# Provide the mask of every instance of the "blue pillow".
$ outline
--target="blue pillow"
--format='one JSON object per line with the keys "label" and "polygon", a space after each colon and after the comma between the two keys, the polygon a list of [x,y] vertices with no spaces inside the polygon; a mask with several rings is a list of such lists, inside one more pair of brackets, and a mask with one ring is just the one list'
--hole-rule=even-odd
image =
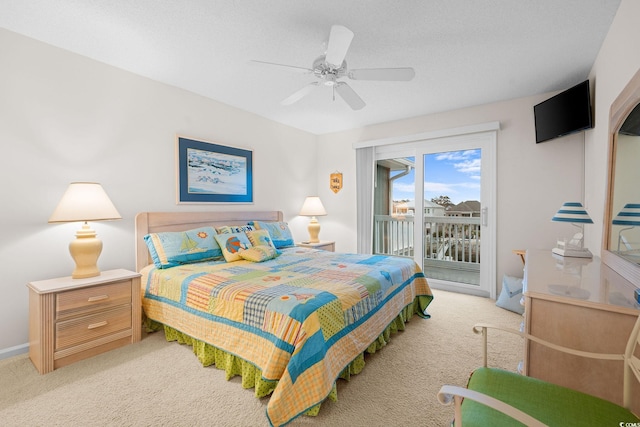
{"label": "blue pillow", "polygon": [[164,232],[147,234],[144,238],[150,253],[152,259],[157,268],[161,269],[173,267],[179,265],[203,261],[223,256],[221,249],[214,238],[216,232],[213,227],[202,227],[182,232]]}
{"label": "blue pillow", "polygon": [[523,279],[504,275],[503,278],[502,289],[499,297],[496,303],[497,306],[507,310],[522,314],[524,313],[524,308],[520,302],[523,294],[523,285],[522,283]]}
{"label": "blue pillow", "polygon": [[294,245],[293,236],[286,222],[274,222],[254,221],[247,223],[259,230],[267,230],[275,247],[279,249],[280,248]]}

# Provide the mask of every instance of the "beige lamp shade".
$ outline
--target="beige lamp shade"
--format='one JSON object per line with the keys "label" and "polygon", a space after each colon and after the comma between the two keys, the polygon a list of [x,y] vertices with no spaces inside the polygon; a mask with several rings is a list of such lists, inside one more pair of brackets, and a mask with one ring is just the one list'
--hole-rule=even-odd
{"label": "beige lamp shade", "polygon": [[312,216],[308,226],[309,238],[308,243],[318,243],[319,239],[320,225],[316,217],[317,216],[321,216],[328,215],[319,197],[315,196],[310,196],[306,198],[300,211],[300,216]]}
{"label": "beige lamp shade", "polygon": [[321,216],[328,215],[319,197],[315,196],[308,196],[305,200],[299,214],[302,216]]}
{"label": "beige lamp shade", "polygon": [[102,243],[96,236],[95,231],[90,228],[87,221],[97,221],[122,219],[119,213],[100,184],[91,182],[75,182],[70,184],[50,218],[49,223],[82,221],[84,224],[81,229],[76,232],[76,239],[69,244],[69,250],[75,263],[76,267],[72,273],[72,278],[84,278],[98,276],[100,272],[97,266],[97,261],[102,249]]}
{"label": "beige lamp shade", "polygon": [[121,216],[100,184],[92,182],[74,182],[70,184],[53,213],[49,219],[48,223],[67,222],[111,220],[121,219]]}

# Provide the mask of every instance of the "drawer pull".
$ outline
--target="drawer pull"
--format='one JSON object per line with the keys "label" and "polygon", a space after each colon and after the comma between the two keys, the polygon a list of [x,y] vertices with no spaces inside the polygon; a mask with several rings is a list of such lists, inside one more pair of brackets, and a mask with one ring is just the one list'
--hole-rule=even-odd
{"label": "drawer pull", "polygon": [[104,326],[105,326],[109,323],[106,321],[102,321],[100,322],[99,322],[91,324],[88,325],[88,329],[93,329],[98,328]]}
{"label": "drawer pull", "polygon": [[88,302],[95,302],[107,299],[109,298],[109,295],[104,294],[106,295],[93,296],[88,298]]}

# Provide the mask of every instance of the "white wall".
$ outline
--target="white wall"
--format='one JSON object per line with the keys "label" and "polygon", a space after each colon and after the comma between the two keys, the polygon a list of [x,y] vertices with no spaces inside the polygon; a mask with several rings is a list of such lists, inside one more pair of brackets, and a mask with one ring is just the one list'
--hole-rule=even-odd
{"label": "white wall", "polygon": [[[558,237],[572,235],[575,231],[570,225],[554,223],[549,221],[564,201],[582,199],[583,134],[577,134],[540,144],[535,144],[533,106],[553,94],[544,94],[535,96],[377,125],[362,129],[319,137],[319,154],[318,169],[319,179],[324,179],[333,159],[351,159],[350,169],[344,171],[349,192],[355,192],[355,152],[352,147],[353,142],[407,135],[496,121],[500,121],[501,129],[497,135],[497,278],[500,283],[503,273],[522,277],[522,262],[511,250],[531,248],[552,248]],[[342,218],[331,220],[340,222],[345,230],[352,236],[344,250],[355,250],[355,218],[351,215],[355,208],[355,202],[347,210],[329,195],[321,195],[332,215],[338,210]],[[325,237],[339,237],[342,230],[333,235],[332,230],[326,233]]]}
{"label": "white wall", "polygon": [[585,233],[586,243],[592,248],[601,248],[607,183],[608,135],[609,111],[612,103],[640,67],[640,27],[637,19],[640,14],[640,3],[636,0],[622,0],[609,32],[606,37],[590,74],[596,94],[594,107],[595,117],[595,128],[587,135],[585,168],[587,172],[586,187],[586,201],[590,208],[589,212],[595,224],[591,233]]}
{"label": "white wall", "polygon": [[[120,221],[92,223],[105,245],[99,263],[100,269],[123,268],[134,269],[134,215],[141,211],[236,210],[282,210],[296,237],[305,238],[307,218],[296,216],[306,195],[316,193],[316,137],[182,90],[176,89],[0,29],[0,141],[2,148],[0,163],[1,236],[0,241],[0,356],[24,349],[28,339],[28,299],[26,282],[69,275],[74,267],[67,248],[80,224],[49,225],[47,221],[70,181],[100,181],[123,217]],[[175,205],[175,138],[177,134],[253,150],[254,166],[254,205]]]}

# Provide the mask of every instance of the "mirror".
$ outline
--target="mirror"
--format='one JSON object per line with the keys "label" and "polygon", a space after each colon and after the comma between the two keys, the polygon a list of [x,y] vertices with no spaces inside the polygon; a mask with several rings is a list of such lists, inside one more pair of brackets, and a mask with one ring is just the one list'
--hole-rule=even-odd
{"label": "mirror", "polygon": [[640,160],[640,69],[612,104],[610,112],[609,129],[609,181],[603,240],[602,260],[611,268],[640,288],[640,226],[635,226],[628,221],[633,218],[618,215],[624,210],[635,209],[631,204],[640,205],[640,168],[638,164]]}
{"label": "mirror", "polygon": [[640,219],[629,216],[637,212],[640,205],[640,168],[638,164],[640,160],[640,104],[638,104],[626,118],[616,136],[614,148],[616,161],[613,167],[613,183],[611,205],[611,213],[612,220],[609,224],[611,228],[609,239],[609,250],[628,260],[637,264],[640,263]]}

